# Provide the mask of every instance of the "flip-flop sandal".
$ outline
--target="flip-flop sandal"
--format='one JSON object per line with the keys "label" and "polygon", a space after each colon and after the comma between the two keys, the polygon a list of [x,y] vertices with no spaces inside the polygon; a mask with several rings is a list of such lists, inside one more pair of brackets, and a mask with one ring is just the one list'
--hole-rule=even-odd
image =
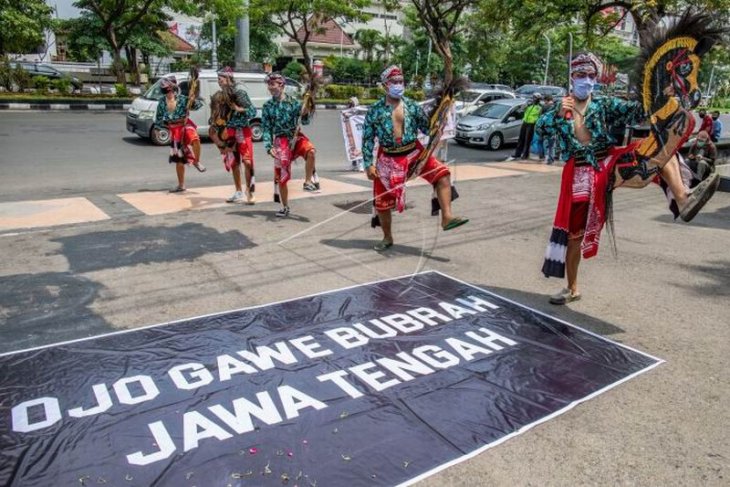
{"label": "flip-flop sandal", "polygon": [[374,245],[374,250],[379,251],[383,251],[388,249],[393,246],[393,242],[389,242],[385,240],[383,240]]}
{"label": "flip-flop sandal", "polygon": [[181,187],[177,187],[168,191],[170,192],[168,193],[178,193],[185,192],[186,190],[186,188]]}
{"label": "flip-flop sandal", "polygon": [[454,217],[456,218],[451,219],[443,228],[444,231],[447,231],[456,228],[469,222],[469,218]]}

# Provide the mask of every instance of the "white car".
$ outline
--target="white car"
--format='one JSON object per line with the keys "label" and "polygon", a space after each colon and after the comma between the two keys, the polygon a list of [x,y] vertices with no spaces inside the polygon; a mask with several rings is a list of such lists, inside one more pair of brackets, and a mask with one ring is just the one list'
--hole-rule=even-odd
{"label": "white car", "polygon": [[[166,129],[159,129],[154,127],[154,118],[156,113],[158,101],[163,96],[159,80],[150,87],[145,94],[135,99],[127,112],[126,123],[127,130],[144,138],[150,138],[155,145],[166,145],[170,142],[169,133]],[[252,137],[254,141],[262,140],[263,134],[260,122],[261,112],[263,105],[270,97],[265,81],[266,74],[260,73],[234,73],[235,83],[247,92],[253,104],[257,109],[257,114],[252,123]],[[213,70],[201,70],[199,75],[200,89],[200,96],[204,100],[204,104],[199,110],[190,112],[190,118],[197,126],[199,135],[207,137],[209,125],[211,96],[220,89],[217,80],[217,72]],[[189,73],[185,72],[167,74],[175,76],[182,94],[187,94],[189,89],[188,82]],[[292,80],[287,80],[286,90],[295,97],[299,97],[300,85]]]}
{"label": "white car", "polygon": [[469,89],[460,92],[456,97],[455,102],[456,118],[460,118],[470,114],[480,107],[489,102],[501,99],[512,99],[517,98],[515,94],[511,92],[503,90],[487,89]]}

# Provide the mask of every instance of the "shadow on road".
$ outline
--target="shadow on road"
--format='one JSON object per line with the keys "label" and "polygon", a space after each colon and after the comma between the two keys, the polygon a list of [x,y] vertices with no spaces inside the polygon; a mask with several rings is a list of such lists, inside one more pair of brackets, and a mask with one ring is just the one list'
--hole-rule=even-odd
{"label": "shadow on road", "polygon": [[269,210],[249,210],[247,211],[237,211],[226,213],[229,215],[244,216],[249,218],[264,217],[267,222],[292,220],[299,222],[309,223],[311,220],[308,218],[291,212],[287,218],[281,218],[276,216],[277,211]]}
{"label": "shadow on road", "polygon": [[0,332],[4,338],[0,342],[0,353],[81,338],[113,331],[109,323],[89,309],[97,297],[102,286],[84,277],[67,272],[49,272],[47,273],[21,274],[0,277]]}
{"label": "shadow on road", "polygon": [[556,306],[548,303],[548,296],[509,288],[504,288],[475,284],[477,286],[516,302],[572,324],[584,329],[600,335],[611,335],[625,332],[622,328],[589,315],[576,311],[569,306]]}
{"label": "shadow on road", "polygon": [[[397,244],[379,254],[388,258],[395,258],[406,255],[414,256],[418,257],[423,256],[431,260],[439,262],[450,262],[450,259],[442,257],[434,256],[431,253],[423,251],[422,247],[415,247]],[[356,249],[374,251],[373,247],[378,240],[376,239],[324,239],[319,242],[325,245],[341,249]]]}
{"label": "shadow on road", "polygon": [[[683,284],[680,286],[693,291],[702,297],[713,296],[720,296],[725,297],[730,296],[730,260],[724,261],[714,261],[707,264],[697,265],[685,265],[683,266],[690,275],[700,277],[700,279],[694,279],[695,284]],[[697,281],[703,281],[706,279],[710,281],[702,283]]]}
{"label": "shadow on road", "polygon": [[68,260],[72,271],[79,273],[144,264],[194,259],[206,254],[251,248],[257,246],[248,237],[237,231],[219,232],[215,229],[196,223],[186,223],[172,227],[159,226],[155,227],[134,227],[127,230],[95,232],[55,239],[54,241],[62,244],[61,252]]}
{"label": "shadow on road", "polygon": [[[730,206],[719,208],[714,211],[701,211],[688,225],[705,228],[713,228],[717,229],[730,230]],[[664,223],[674,223],[675,221],[670,214],[664,214],[654,218],[654,220]]]}
{"label": "shadow on road", "polygon": [[126,143],[137,146],[150,147],[157,147],[150,140],[141,138],[137,136],[127,136],[121,138]]}

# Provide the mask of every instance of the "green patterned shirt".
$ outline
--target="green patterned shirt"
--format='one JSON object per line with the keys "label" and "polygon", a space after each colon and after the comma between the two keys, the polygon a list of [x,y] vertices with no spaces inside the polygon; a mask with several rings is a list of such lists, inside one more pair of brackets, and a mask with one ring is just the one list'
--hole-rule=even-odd
{"label": "green patterned shirt", "polygon": [[585,126],[592,136],[589,145],[583,145],[575,136],[572,120],[568,120],[558,115],[562,104],[556,103],[553,108],[541,115],[536,126],[536,131],[539,137],[543,138],[557,136],[562,152],[569,157],[584,159],[592,165],[595,169],[600,170],[600,165],[596,158],[595,154],[605,150],[616,144],[616,140],[611,134],[611,129],[640,123],[646,119],[642,105],[638,102],[627,101],[614,97],[598,97],[592,98],[586,109],[585,120]]}
{"label": "green patterned shirt", "polygon": [[[166,96],[164,96],[159,99],[155,118],[154,125],[160,128],[164,128],[169,123],[184,120],[187,115],[188,96],[184,95],[176,95],[176,109],[172,112],[168,112]],[[203,105],[202,99],[196,99],[192,106],[192,110],[199,110]]]}
{"label": "green patterned shirt", "polygon": [[392,115],[394,107],[387,104],[384,96],[369,108],[363,125],[362,142],[362,152],[364,160],[364,167],[367,168],[373,164],[373,152],[376,137],[380,146],[390,148],[407,145],[417,140],[419,131],[428,134],[429,122],[421,106],[413,100],[406,97],[401,98],[404,105],[404,124],[402,140],[399,145],[394,138],[394,129]]}
{"label": "green patterned shirt", "polygon": [[234,110],[226,126],[230,128],[236,128],[249,127],[251,124],[251,119],[255,118],[256,114],[256,108],[252,103],[249,96],[246,91],[237,87],[234,90],[234,98],[233,102],[238,106],[245,110],[242,112],[238,112]]}
{"label": "green patterned shirt", "polygon": [[[297,128],[297,124],[302,105],[301,102],[286,94],[282,100],[272,98],[265,102],[262,112],[262,123],[264,147],[267,152],[271,150],[273,146],[274,138],[280,136],[293,137]],[[301,124],[308,125],[310,121],[310,115],[302,117]]]}

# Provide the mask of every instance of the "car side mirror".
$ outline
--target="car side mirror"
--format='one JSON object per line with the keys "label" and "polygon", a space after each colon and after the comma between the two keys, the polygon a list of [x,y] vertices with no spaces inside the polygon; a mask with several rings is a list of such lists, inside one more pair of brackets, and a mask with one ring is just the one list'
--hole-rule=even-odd
{"label": "car side mirror", "polygon": [[517,120],[517,117],[513,116],[510,116],[506,119],[506,123],[513,122]]}

